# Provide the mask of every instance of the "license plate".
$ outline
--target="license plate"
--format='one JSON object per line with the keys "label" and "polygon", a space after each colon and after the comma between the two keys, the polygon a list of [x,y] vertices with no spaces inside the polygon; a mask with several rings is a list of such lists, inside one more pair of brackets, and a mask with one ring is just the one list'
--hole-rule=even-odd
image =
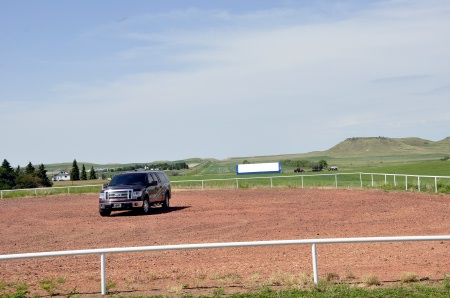
{"label": "license plate", "polygon": [[114,205],[113,203],[113,208],[121,208],[122,206],[123,205],[119,203],[115,203]]}

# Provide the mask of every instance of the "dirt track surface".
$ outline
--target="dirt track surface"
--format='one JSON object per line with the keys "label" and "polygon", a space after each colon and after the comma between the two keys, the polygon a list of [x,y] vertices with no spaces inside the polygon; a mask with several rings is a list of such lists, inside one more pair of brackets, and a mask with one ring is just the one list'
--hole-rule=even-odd
{"label": "dirt track surface", "polygon": [[[390,236],[439,235],[450,235],[450,195],[356,190],[303,189],[258,189],[254,190],[228,190],[174,191],[169,211],[154,208],[149,216],[126,211],[114,213],[109,217],[102,217],[98,214],[97,195],[69,195],[0,200],[0,254],[6,254],[122,247],[203,243],[353,237]],[[297,275],[301,273],[312,275],[311,245],[284,246],[186,250],[107,254],[107,275],[109,291],[125,295],[153,295],[210,294],[217,288],[225,289],[225,293],[252,291],[266,284],[280,284],[279,279],[282,274]],[[450,272],[450,242],[428,242],[329,244],[317,245],[319,276],[323,277],[327,273],[338,274],[342,280],[354,275],[356,281],[366,274],[375,274],[383,283],[398,280],[403,272],[413,272],[420,278],[441,279]],[[100,257],[96,255],[78,256],[0,261],[0,281],[22,281],[28,283],[32,294],[49,295],[38,283],[43,280],[60,279],[54,292],[66,296],[70,293],[78,293],[82,296],[100,296]]]}

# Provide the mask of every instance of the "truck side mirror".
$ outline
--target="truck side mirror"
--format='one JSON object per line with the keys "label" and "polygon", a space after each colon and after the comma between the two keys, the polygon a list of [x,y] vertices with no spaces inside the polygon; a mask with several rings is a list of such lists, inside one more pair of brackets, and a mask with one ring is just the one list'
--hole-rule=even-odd
{"label": "truck side mirror", "polygon": [[158,182],[153,180],[153,182],[152,180],[149,184],[149,186],[157,186]]}

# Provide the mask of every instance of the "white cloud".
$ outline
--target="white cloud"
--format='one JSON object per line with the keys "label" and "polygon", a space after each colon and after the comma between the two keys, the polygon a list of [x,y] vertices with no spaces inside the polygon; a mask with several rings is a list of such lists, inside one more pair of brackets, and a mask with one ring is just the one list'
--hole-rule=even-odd
{"label": "white cloud", "polygon": [[[450,39],[450,4],[444,1],[421,2],[383,1],[366,8],[359,7],[353,11],[350,6],[326,8],[326,13],[313,8],[261,10],[237,14],[223,9],[211,10],[193,9],[133,16],[113,25],[101,26],[85,36],[83,42],[105,37],[112,46],[104,57],[94,62],[99,72],[88,83],[82,75],[91,76],[81,68],[79,79],[57,80],[45,95],[47,104],[32,105],[30,110],[7,105],[14,117],[39,121],[36,111],[46,119],[78,120],[65,127],[53,127],[55,133],[67,133],[97,144],[99,153],[80,148],[72,154],[84,152],[93,161],[119,162],[131,159],[115,152],[102,141],[99,135],[89,131],[90,127],[115,131],[139,140],[153,121],[164,121],[168,133],[176,138],[183,132],[183,137],[193,143],[180,153],[176,147],[164,144],[151,157],[129,145],[136,161],[197,156],[222,158],[234,155],[257,155],[293,153],[327,149],[352,134],[385,135],[391,126],[396,134],[415,135],[415,131],[424,133],[449,121],[448,114],[449,103],[444,99],[450,79]],[[330,132],[330,138],[319,142],[304,141],[324,131]],[[38,140],[26,131],[25,123],[15,123],[22,135]],[[151,138],[142,138],[142,146],[152,146]],[[291,140],[292,134],[300,134],[303,140]],[[33,124],[35,129],[44,129],[50,125]],[[324,17],[336,11],[340,14],[329,19]],[[231,139],[241,142],[240,148],[233,145]],[[441,130],[435,133],[445,137],[448,132]],[[222,146],[216,146],[222,139],[227,140]],[[410,115],[420,115],[420,121]],[[293,147],[281,147],[281,142]],[[110,72],[101,73],[102,67]]]}

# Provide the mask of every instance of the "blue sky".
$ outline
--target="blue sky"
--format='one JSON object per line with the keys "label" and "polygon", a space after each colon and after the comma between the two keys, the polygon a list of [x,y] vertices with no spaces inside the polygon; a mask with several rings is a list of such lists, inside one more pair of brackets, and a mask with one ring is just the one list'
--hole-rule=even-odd
{"label": "blue sky", "polygon": [[0,157],[13,165],[68,162],[125,163],[177,160],[194,157],[225,159],[229,157],[303,153],[326,150],[349,137],[419,137],[434,141],[450,136],[450,2],[446,0],[411,1],[157,1],[44,1],[4,0],[0,3]]}

